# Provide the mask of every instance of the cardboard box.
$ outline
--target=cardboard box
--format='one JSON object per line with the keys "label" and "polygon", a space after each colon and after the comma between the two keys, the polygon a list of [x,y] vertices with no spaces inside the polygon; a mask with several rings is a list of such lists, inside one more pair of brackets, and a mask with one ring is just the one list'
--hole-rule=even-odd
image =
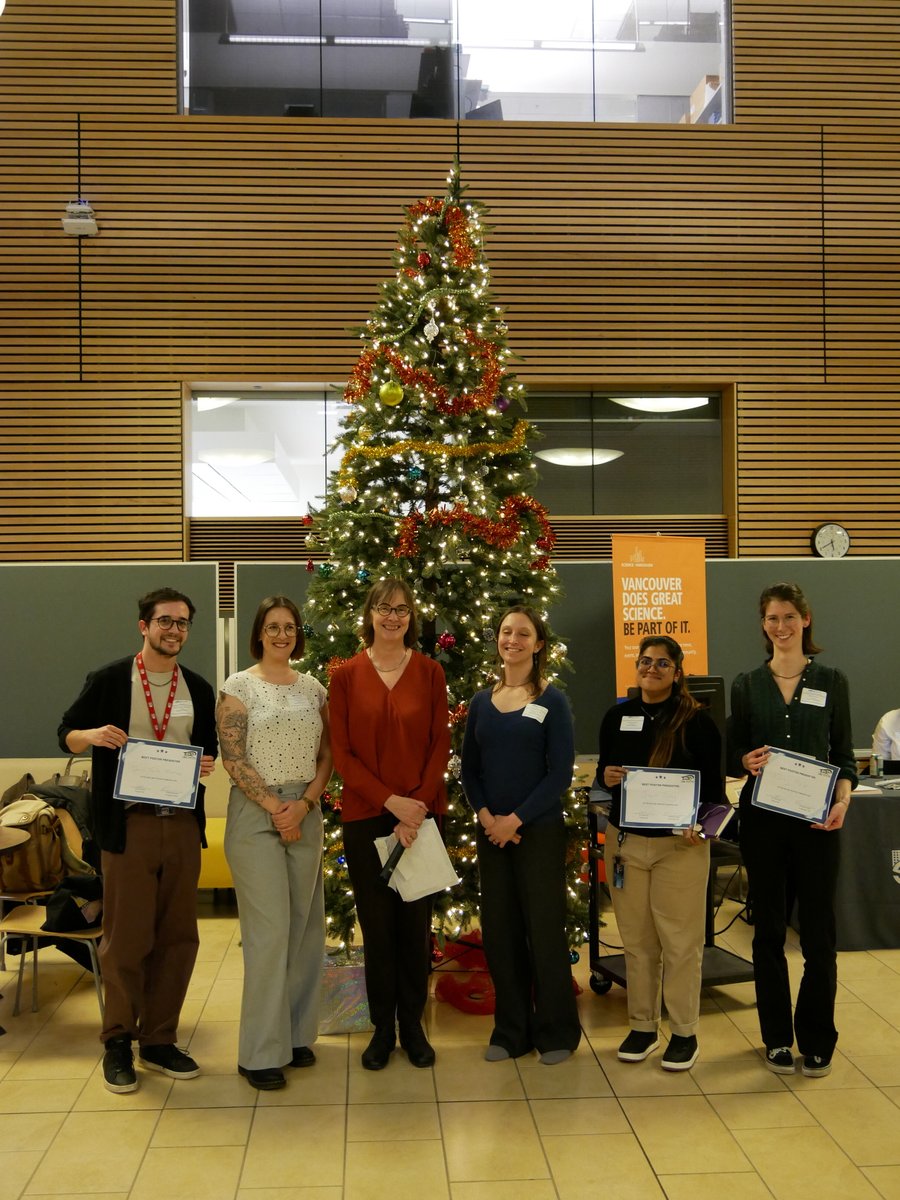
{"label": "cardboard box", "polygon": [[718,90],[722,81],[718,75],[704,75],[690,96],[690,123],[695,123],[706,106]]}

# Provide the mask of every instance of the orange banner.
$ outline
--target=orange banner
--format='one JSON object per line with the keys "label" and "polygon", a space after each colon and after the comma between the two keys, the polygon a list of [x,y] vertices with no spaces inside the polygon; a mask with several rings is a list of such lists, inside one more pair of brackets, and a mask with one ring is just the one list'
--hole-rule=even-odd
{"label": "orange banner", "polygon": [[684,674],[707,674],[707,640],[705,538],[649,537],[613,535],[612,546],[617,695],[623,698],[636,681],[635,663],[641,638],[661,634],[674,638],[684,650]]}

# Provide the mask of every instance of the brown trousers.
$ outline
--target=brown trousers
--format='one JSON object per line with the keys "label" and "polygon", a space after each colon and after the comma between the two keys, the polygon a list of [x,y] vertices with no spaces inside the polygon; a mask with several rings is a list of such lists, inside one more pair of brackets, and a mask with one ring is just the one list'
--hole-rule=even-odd
{"label": "brown trousers", "polygon": [[187,811],[160,818],[151,806],[128,810],[126,850],[120,854],[102,852],[104,890],[103,933],[99,955],[104,982],[106,1011],[101,1041],[125,1034],[145,1045],[175,1044],[179,1017],[193,970],[199,943],[197,919],[197,888],[200,866],[200,831],[194,815]]}

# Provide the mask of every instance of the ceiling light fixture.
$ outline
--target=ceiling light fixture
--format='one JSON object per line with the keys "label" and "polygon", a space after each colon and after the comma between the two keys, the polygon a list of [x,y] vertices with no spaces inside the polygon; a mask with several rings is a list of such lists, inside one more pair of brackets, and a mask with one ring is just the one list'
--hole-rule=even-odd
{"label": "ceiling light fixture", "polygon": [[238,401],[239,397],[233,396],[199,395],[194,397],[197,407],[198,412],[204,412],[211,411],[229,405]]}
{"label": "ceiling light fixture", "polygon": [[540,450],[536,452],[536,456],[555,465],[566,466],[592,466],[602,465],[615,460],[623,455],[622,451],[604,448],[576,447],[560,447],[560,448]]}
{"label": "ceiling light fixture", "polygon": [[262,450],[215,450],[201,451],[198,456],[199,461],[215,467],[245,467],[257,465],[273,460],[273,453]]}
{"label": "ceiling light fixture", "polygon": [[685,411],[702,407],[709,403],[709,397],[659,397],[610,397],[611,402],[633,410],[652,413],[664,413]]}

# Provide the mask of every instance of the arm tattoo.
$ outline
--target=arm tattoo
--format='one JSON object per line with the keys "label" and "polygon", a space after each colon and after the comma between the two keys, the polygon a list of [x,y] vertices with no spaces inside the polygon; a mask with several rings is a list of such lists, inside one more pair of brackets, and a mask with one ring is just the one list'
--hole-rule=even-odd
{"label": "arm tattoo", "polygon": [[270,794],[265,782],[246,760],[246,750],[248,719],[246,709],[230,706],[221,692],[216,712],[218,733],[223,765],[235,784],[250,799],[262,807]]}

